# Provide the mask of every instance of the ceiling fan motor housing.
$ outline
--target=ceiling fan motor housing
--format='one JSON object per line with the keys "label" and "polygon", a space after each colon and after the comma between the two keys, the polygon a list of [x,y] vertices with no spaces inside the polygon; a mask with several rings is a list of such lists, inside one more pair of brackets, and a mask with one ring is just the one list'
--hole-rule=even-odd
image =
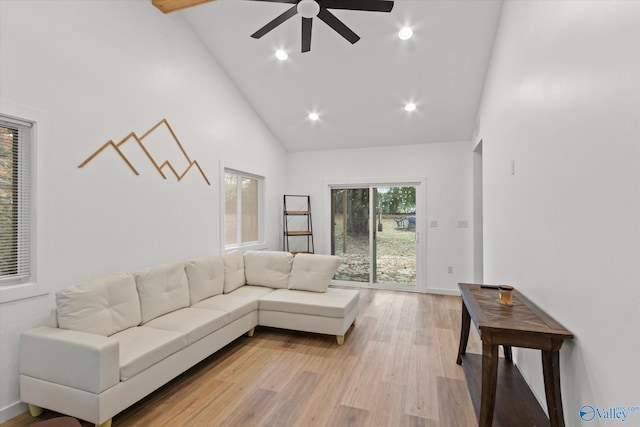
{"label": "ceiling fan motor housing", "polygon": [[302,16],[306,18],[312,18],[318,15],[320,11],[320,7],[317,1],[311,0],[301,0],[297,5],[297,12]]}

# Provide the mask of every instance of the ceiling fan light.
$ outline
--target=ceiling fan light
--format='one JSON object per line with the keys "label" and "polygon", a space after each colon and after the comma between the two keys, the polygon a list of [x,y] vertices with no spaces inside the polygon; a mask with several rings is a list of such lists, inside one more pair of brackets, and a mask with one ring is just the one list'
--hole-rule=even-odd
{"label": "ceiling fan light", "polygon": [[297,5],[297,12],[305,18],[312,18],[318,15],[320,11],[320,6],[316,1],[312,0],[301,0]]}
{"label": "ceiling fan light", "polygon": [[410,39],[413,35],[413,31],[410,27],[406,26],[399,31],[398,36],[401,40],[406,40]]}
{"label": "ceiling fan light", "polygon": [[319,115],[320,114],[313,112],[309,114],[308,117],[311,121],[317,121],[319,119]]}
{"label": "ceiling fan light", "polygon": [[278,60],[283,61],[287,60],[288,59],[288,55],[287,52],[281,49],[280,49],[276,51],[275,55]]}

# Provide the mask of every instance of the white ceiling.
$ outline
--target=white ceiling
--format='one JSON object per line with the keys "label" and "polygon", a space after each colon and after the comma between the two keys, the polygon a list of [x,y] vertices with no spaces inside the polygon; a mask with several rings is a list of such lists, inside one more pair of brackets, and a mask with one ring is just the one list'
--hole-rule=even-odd
{"label": "white ceiling", "polygon": [[[220,0],[177,12],[184,16],[259,115],[288,151],[368,147],[471,140],[472,134],[501,9],[502,1],[492,0],[397,0],[391,13],[332,10],[334,14],[362,38],[353,46],[320,20],[314,17],[311,52],[301,53],[301,19],[298,14],[258,40],[251,38],[251,34],[292,6],[288,4],[255,1]],[[396,34],[403,25],[410,25],[414,31],[413,39],[401,41]],[[274,55],[277,49],[286,49],[290,59],[281,63]],[[414,102],[418,109],[409,114],[403,109],[406,102]],[[313,110],[321,116],[313,123],[307,116]]]}

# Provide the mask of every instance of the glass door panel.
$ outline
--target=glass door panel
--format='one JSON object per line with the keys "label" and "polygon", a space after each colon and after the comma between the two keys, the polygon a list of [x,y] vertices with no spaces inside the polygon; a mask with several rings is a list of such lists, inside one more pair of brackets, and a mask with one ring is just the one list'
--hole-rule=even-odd
{"label": "glass door panel", "polygon": [[416,189],[413,185],[403,187],[379,187],[374,189],[376,202],[375,207],[375,276],[372,283],[403,285],[408,286],[416,286]]}
{"label": "glass door panel", "polygon": [[340,256],[342,261],[334,279],[361,282],[369,282],[371,261],[370,252],[369,225],[369,188],[351,188],[347,189],[332,189],[331,194],[332,213],[331,240],[332,254]]}

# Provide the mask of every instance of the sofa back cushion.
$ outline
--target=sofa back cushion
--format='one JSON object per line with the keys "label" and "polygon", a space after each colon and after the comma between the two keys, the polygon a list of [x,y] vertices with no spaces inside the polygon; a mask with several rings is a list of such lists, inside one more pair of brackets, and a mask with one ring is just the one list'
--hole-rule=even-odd
{"label": "sofa back cushion", "polygon": [[341,262],[339,256],[311,254],[297,254],[294,259],[288,285],[288,289],[303,290],[317,292],[325,292],[330,284],[335,273]]}
{"label": "sofa back cushion", "polygon": [[272,251],[249,251],[244,254],[244,258],[246,281],[247,285],[255,285],[273,288],[287,288],[294,257],[290,252]]}
{"label": "sofa back cushion", "polygon": [[215,255],[213,256],[201,257],[185,263],[185,271],[187,276],[189,288],[190,306],[209,297],[222,294],[224,286],[224,263],[221,255]]}
{"label": "sofa back cushion", "polygon": [[149,268],[136,273],[134,275],[140,300],[142,323],[147,322],[155,318],[178,309],[189,306],[189,290],[187,278],[185,271],[184,263],[180,262],[173,262]]}
{"label": "sofa back cushion", "polygon": [[108,336],[128,328],[139,325],[141,321],[141,311],[135,281],[132,275],[128,273],[114,273],[109,275],[66,288],[56,294],[56,303],[58,326],[62,329],[67,329]]}
{"label": "sofa back cushion", "polygon": [[224,270],[224,293],[228,293],[246,284],[244,261],[243,253],[239,251],[234,251],[223,254]]}

